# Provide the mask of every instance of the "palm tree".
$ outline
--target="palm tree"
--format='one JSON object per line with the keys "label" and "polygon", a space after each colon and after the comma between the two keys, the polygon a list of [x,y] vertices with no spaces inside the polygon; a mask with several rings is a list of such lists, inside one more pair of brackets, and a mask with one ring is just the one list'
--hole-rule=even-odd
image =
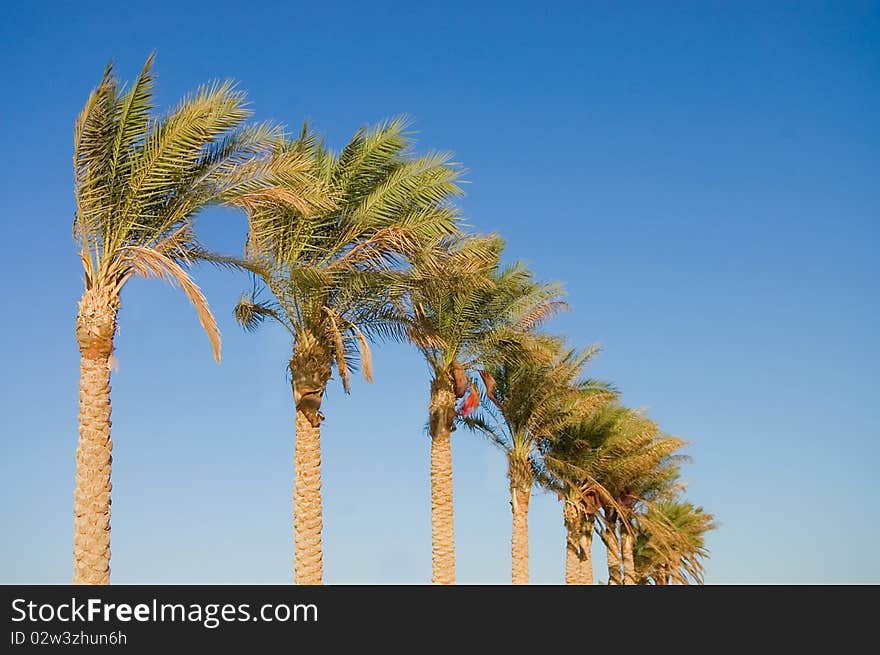
{"label": "palm tree", "polygon": [[454,528],[451,441],[457,400],[470,391],[476,401],[476,387],[468,380],[468,372],[480,374],[491,396],[493,381],[484,367],[489,361],[515,349],[526,352],[537,345],[531,330],[564,306],[559,286],[537,283],[528,269],[518,264],[503,269],[498,265],[503,243],[498,237],[457,238],[440,241],[414,258],[409,284],[408,305],[404,311],[411,339],[419,348],[429,365],[432,373],[428,422],[431,439],[432,581],[437,584],[455,584]]}
{"label": "palm tree", "polygon": [[[295,580],[299,585],[323,583],[320,429],[322,400],[334,367],[347,393],[350,389],[350,372],[360,366],[367,381],[372,378],[369,340],[380,337],[408,338],[390,302],[403,294],[400,289],[405,256],[419,250],[426,243],[455,233],[458,216],[450,200],[460,191],[456,183],[459,173],[449,164],[447,155],[433,153],[416,158],[408,153],[411,143],[401,119],[368,130],[360,129],[338,155],[330,151],[307,129],[286,149],[314,160],[319,185],[330,201],[323,207],[307,212],[284,203],[266,202],[249,210],[248,255],[263,284],[241,299],[235,310],[236,319],[248,330],[269,317],[284,326],[292,338],[292,354],[288,363],[296,412],[294,504]],[[261,299],[262,289],[268,290],[270,297]]]}
{"label": "palm tree", "polygon": [[582,413],[607,401],[611,394],[610,386],[603,382],[581,378],[584,367],[599,350],[595,347],[580,351],[564,347],[561,341],[547,338],[557,351],[549,362],[542,357],[526,356],[509,358],[486,367],[495,382],[494,395],[498,403],[482,403],[489,417],[479,414],[465,421],[468,425],[480,429],[507,453],[512,515],[512,584],[529,584],[528,515],[532,486],[542,474],[540,456],[542,448]]}
{"label": "palm tree", "polygon": [[192,218],[204,206],[221,203],[245,207],[257,203],[283,185],[285,201],[307,204],[298,192],[308,180],[308,161],[298,154],[278,155],[273,149],[281,130],[270,124],[245,124],[249,114],[243,93],[227,82],[202,87],[161,118],[152,117],[152,54],[130,88],[119,84],[110,65],[78,116],[75,127],[73,164],[76,204],[73,231],[80,248],[85,287],[76,317],[76,335],[81,356],[79,427],[75,499],[74,584],[109,584],[111,459],[110,418],[110,371],[122,288],[134,276],[162,279],[179,287],[195,307],[200,322],[210,339],[216,360],[220,360],[220,334],[201,290],[188,275],[186,268],[199,259],[219,260],[201,248],[193,234]]}
{"label": "palm tree", "polygon": [[635,410],[628,410],[619,417],[609,438],[600,446],[598,456],[603,462],[598,479],[613,501],[606,499],[602,506],[604,528],[601,533],[608,559],[609,584],[636,584],[633,562],[633,543],[634,535],[633,518],[640,507],[668,498],[681,488],[678,482],[679,464],[685,457],[675,454],[685,443],[680,439],[661,433],[657,424]]}
{"label": "palm tree", "polygon": [[705,533],[717,528],[714,516],[691,503],[676,499],[659,503],[649,508],[644,516],[647,520],[639,520],[634,549],[634,565],[637,584],[666,585],[672,583],[686,584],[703,582],[703,560],[709,555],[705,545]]}
{"label": "palm tree", "polygon": [[601,519],[600,508],[606,504],[612,505],[616,502],[600,481],[609,456],[603,449],[604,445],[613,440],[615,429],[629,410],[614,402],[609,402],[585,412],[551,440],[543,456],[544,474],[541,483],[556,494],[563,503],[563,522],[566,528],[565,559],[565,584],[593,585],[593,573],[591,549],[593,532]]}

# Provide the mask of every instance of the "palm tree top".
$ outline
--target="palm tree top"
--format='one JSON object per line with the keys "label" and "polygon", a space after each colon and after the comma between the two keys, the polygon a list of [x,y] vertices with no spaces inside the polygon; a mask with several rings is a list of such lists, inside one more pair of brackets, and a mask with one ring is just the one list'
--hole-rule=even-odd
{"label": "palm tree top", "polygon": [[460,372],[469,368],[483,366],[491,359],[497,359],[513,347],[526,348],[535,339],[531,329],[568,305],[562,300],[563,289],[557,284],[546,284],[536,281],[531,271],[520,262],[502,267],[501,258],[504,244],[502,238],[492,235],[455,235],[428,243],[412,257],[412,269],[406,281],[406,292],[398,305],[402,322],[406,324],[410,340],[420,349],[436,373],[447,371],[453,366]]}
{"label": "palm tree top", "polygon": [[[191,219],[206,206],[220,203],[248,207],[268,195],[277,195],[279,189],[308,189],[309,166],[305,157],[292,153],[280,153],[274,150],[282,134],[281,126],[271,123],[245,123],[251,115],[244,93],[228,80],[202,86],[161,117],[153,116],[154,57],[151,53],[131,87],[118,82],[112,65],[108,65],[98,86],[91,93],[75,124],[73,163],[76,207],[72,231],[80,247],[86,289],[115,298],[132,275],[161,278],[179,286],[197,309],[200,321],[211,339],[217,360],[220,353],[219,331],[203,294],[183,269],[197,259],[221,260],[197,243]],[[286,200],[306,205],[308,200],[290,191]]]}
{"label": "palm tree top", "polygon": [[703,579],[703,562],[709,555],[704,538],[707,532],[719,528],[715,517],[701,507],[676,497],[653,504],[644,513],[637,516],[637,533],[634,548],[634,563],[641,582],[646,583],[650,580],[665,582],[667,577],[674,582],[686,584],[692,581],[702,585]]}
{"label": "palm tree top", "polygon": [[542,465],[538,456],[558,435],[591,408],[607,402],[617,394],[613,386],[603,381],[583,377],[584,369],[600,350],[596,345],[582,350],[565,345],[564,340],[546,335],[539,335],[546,349],[543,355],[514,357],[491,364],[488,369],[496,383],[495,394],[497,403],[484,399],[480,411],[472,417],[461,419],[466,425],[483,433],[504,450],[524,460],[530,460],[535,473],[540,475]]}
{"label": "palm tree top", "polygon": [[[300,154],[313,162],[316,190],[327,200],[304,209],[293,204],[267,201],[248,209],[249,231],[246,253],[262,284],[242,297],[235,311],[236,318],[246,329],[254,329],[267,317],[283,325],[293,337],[294,355],[320,351],[334,365],[347,392],[350,387],[350,371],[361,366],[369,378],[369,339],[406,338],[406,333],[390,303],[394,297],[400,297],[409,257],[427,242],[456,235],[461,218],[453,200],[461,193],[458,183],[461,172],[446,153],[414,154],[404,119],[395,119],[374,127],[359,129],[339,154],[333,152],[306,126],[296,140],[286,143],[283,151]],[[258,291],[261,285],[269,292],[264,298]]]}

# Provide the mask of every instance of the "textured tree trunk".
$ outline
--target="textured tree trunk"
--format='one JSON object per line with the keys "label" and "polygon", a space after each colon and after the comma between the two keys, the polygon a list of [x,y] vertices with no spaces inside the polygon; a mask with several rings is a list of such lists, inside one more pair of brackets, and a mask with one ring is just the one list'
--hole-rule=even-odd
{"label": "textured tree trunk", "polygon": [[294,464],[294,526],[295,548],[295,583],[303,585],[321,585],[323,580],[322,547],[322,525],[320,426],[313,426],[303,412],[297,411],[296,418],[296,434]]}
{"label": "textured tree trunk", "polygon": [[582,524],[582,532],[580,536],[580,548],[583,558],[579,561],[577,578],[578,584],[585,585],[594,585],[592,565],[592,547],[593,521],[592,517],[588,517]]}
{"label": "textured tree trunk", "polygon": [[610,518],[606,514],[606,525],[602,534],[603,542],[606,548],[609,578],[608,585],[622,585],[621,560],[621,549],[616,530],[617,523],[616,514],[612,514]]}
{"label": "textured tree trunk", "polygon": [[516,462],[510,458],[509,469],[512,516],[512,584],[517,585],[527,585],[529,581],[529,552],[528,515],[531,487],[531,472],[528,463]]}
{"label": "textured tree trunk", "polygon": [[76,457],[76,485],[74,497],[74,584],[109,585],[110,567],[111,443],[110,363],[119,302],[117,297],[102,290],[93,288],[86,291],[80,301],[76,323],[76,334],[81,356],[79,419],[79,436]]}
{"label": "textured tree trunk", "polygon": [[631,533],[622,526],[621,533],[621,547],[623,563],[623,585],[636,585],[636,580],[633,551],[633,537]]}
{"label": "textured tree trunk", "polygon": [[579,546],[572,546],[572,540],[578,540],[578,535],[567,531],[566,545],[565,568],[565,585],[576,585],[581,584],[580,579],[580,571],[581,559],[579,550]]}
{"label": "textured tree trunk", "polygon": [[437,584],[455,584],[454,517],[451,441],[451,433],[455,408],[455,396],[451,382],[441,375],[432,382],[429,412],[429,423],[431,435],[431,511],[432,533],[432,583]]}
{"label": "textured tree trunk", "polygon": [[583,554],[581,550],[581,541],[583,534],[583,526],[582,515],[571,502],[563,500],[563,516],[566,529],[565,585],[581,584],[581,563],[583,559]]}
{"label": "textured tree trunk", "polygon": [[528,512],[530,500],[530,490],[511,489],[511,496],[513,507],[512,546],[512,584],[517,585],[527,585],[529,581],[529,559]]}
{"label": "textured tree trunk", "polygon": [[330,373],[329,358],[324,351],[297,353],[290,363],[294,397],[296,405],[296,434],[294,454],[294,537],[295,547],[294,580],[298,585],[321,585],[323,580],[321,469],[320,424],[323,419],[320,409],[323,396]]}

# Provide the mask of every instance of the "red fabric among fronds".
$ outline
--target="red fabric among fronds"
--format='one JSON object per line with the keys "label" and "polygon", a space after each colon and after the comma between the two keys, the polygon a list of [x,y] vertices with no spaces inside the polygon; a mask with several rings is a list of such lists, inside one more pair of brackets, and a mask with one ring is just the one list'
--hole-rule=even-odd
{"label": "red fabric among fronds", "polygon": [[459,415],[468,417],[479,404],[480,400],[479,396],[479,392],[475,385],[471,385],[467,395],[461,405],[459,411]]}

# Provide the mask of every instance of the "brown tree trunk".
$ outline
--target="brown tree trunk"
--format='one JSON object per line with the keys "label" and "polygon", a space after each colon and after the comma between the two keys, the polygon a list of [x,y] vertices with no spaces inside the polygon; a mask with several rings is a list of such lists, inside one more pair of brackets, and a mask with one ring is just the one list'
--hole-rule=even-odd
{"label": "brown tree trunk", "polygon": [[592,565],[592,547],[593,521],[592,517],[588,517],[583,521],[582,528],[582,532],[580,536],[580,549],[582,556],[578,566],[578,584],[585,585],[594,585]]}
{"label": "brown tree trunk", "polygon": [[296,433],[294,463],[294,526],[295,548],[295,583],[303,585],[321,585],[323,580],[322,549],[322,519],[320,425],[313,426],[303,412],[296,411]]}
{"label": "brown tree trunk", "polygon": [[294,537],[295,547],[294,580],[297,585],[321,585],[323,580],[321,469],[320,424],[323,419],[320,409],[323,396],[331,370],[328,357],[325,352],[296,353],[290,364],[294,396],[296,407],[296,434],[294,454]]}
{"label": "brown tree trunk", "polygon": [[563,499],[563,514],[566,533],[565,584],[570,585],[581,584],[580,578],[581,572],[581,563],[583,559],[583,554],[581,550],[581,541],[583,530],[582,516],[573,503]]}
{"label": "brown tree trunk", "polygon": [[606,548],[609,578],[608,585],[622,585],[621,560],[621,551],[620,542],[616,533],[617,522],[616,513],[612,513],[606,514],[606,525],[602,533],[602,538]]}
{"label": "brown tree trunk", "polygon": [[509,463],[509,471],[512,515],[512,584],[517,585],[525,585],[529,583],[529,550],[528,515],[531,487],[531,471],[528,463],[516,462],[510,458]]}
{"label": "brown tree trunk", "polygon": [[623,585],[633,585],[637,584],[634,564],[633,545],[633,536],[626,528],[625,524],[621,528],[621,547],[623,563]]}
{"label": "brown tree trunk", "polygon": [[76,458],[76,484],[74,500],[74,584],[109,585],[110,567],[111,443],[110,363],[119,302],[117,297],[102,290],[93,288],[86,291],[80,301],[76,323],[76,334],[81,356],[79,419],[79,437]]}
{"label": "brown tree trunk", "polygon": [[429,412],[429,422],[431,437],[431,512],[432,534],[432,583],[450,585],[455,583],[454,521],[451,434],[455,408],[455,396],[451,382],[443,373],[432,382]]}

